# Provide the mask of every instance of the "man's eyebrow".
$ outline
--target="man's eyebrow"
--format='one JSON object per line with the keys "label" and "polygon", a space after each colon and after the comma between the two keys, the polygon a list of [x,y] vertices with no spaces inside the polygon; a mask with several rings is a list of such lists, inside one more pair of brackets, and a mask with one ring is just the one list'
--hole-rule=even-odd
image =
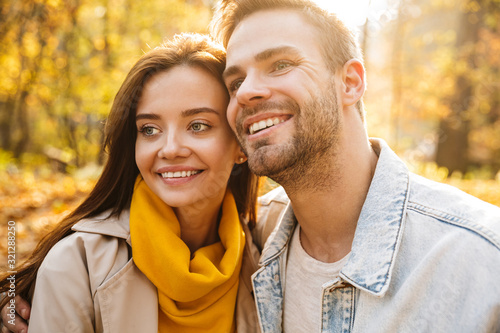
{"label": "man's eyebrow", "polygon": [[265,50],[257,54],[254,58],[256,62],[261,62],[266,60],[276,55],[285,53],[288,54],[292,54],[294,55],[299,54],[299,50],[297,48],[290,46],[285,46],[287,45],[283,46],[280,46],[273,48]]}
{"label": "man's eyebrow", "polygon": [[[283,54],[288,54],[297,55],[300,53],[298,49],[294,47],[285,45],[286,46],[280,46],[273,48],[267,49],[259,53],[254,56],[254,60],[257,62],[261,62],[266,60],[276,55]],[[224,80],[228,77],[241,72],[242,71],[241,66],[235,65],[233,66],[227,67],[223,73],[223,78]]]}
{"label": "man's eyebrow", "polygon": [[242,72],[240,66],[235,65],[233,66],[227,67],[224,71],[222,75],[223,80],[226,80],[227,78],[228,77],[239,73]]}

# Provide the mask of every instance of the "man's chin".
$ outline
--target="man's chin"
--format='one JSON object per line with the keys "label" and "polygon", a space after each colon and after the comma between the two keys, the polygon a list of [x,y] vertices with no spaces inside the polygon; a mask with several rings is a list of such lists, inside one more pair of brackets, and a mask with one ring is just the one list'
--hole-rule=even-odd
{"label": "man's chin", "polygon": [[256,175],[261,176],[266,176],[272,178],[274,175],[282,173],[288,167],[286,162],[283,157],[282,153],[272,147],[266,146],[268,147],[261,147],[251,152],[248,158],[248,163],[250,168]]}

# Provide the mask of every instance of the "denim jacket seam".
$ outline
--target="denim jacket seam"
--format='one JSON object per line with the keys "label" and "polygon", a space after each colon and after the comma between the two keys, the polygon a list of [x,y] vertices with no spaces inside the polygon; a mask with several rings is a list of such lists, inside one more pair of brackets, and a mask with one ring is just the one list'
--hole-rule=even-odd
{"label": "denim jacket seam", "polygon": [[[252,286],[254,286],[254,281],[262,274],[267,270],[271,268],[268,267],[277,261],[279,278],[280,278],[279,286],[282,299],[283,299],[283,293],[284,283],[283,279],[286,277],[284,273],[285,267],[284,268],[285,263],[283,259],[284,252],[288,251],[286,246],[281,249],[281,250],[277,252],[273,259],[267,260],[264,264],[263,262],[261,266],[252,276]],[[262,311],[265,311],[265,308],[263,308],[261,302],[258,302],[257,295],[256,293],[254,297],[255,299],[255,304],[257,308],[257,313],[259,321],[259,325],[262,332],[265,332],[261,315]]]}
{"label": "denim jacket seam", "polygon": [[269,257],[266,260],[266,261],[260,263],[260,267],[264,268],[264,267],[268,266],[274,262],[275,260],[279,260],[280,258],[287,249],[288,243],[288,239],[287,241],[283,247],[282,247],[277,251]]}
{"label": "denim jacket seam", "polygon": [[[272,261],[278,258],[286,251],[296,227],[297,227],[297,223],[296,220],[294,226],[292,229],[289,234],[286,235],[286,240],[284,244],[278,249],[276,247],[274,248],[275,252],[268,255],[267,252],[269,252],[269,248],[264,248],[260,258],[263,258],[265,254],[267,257],[265,261],[261,261],[259,264],[261,266],[265,266],[269,265]],[[275,229],[271,235],[268,238],[275,237],[276,235],[280,230]],[[281,225],[281,220],[277,225]]]}
{"label": "denim jacket seam", "polygon": [[[262,311],[260,304],[257,300],[257,296],[254,292],[254,302],[257,309],[257,314],[259,325],[261,332],[264,332],[263,321],[261,317],[261,309]],[[252,276],[251,279],[252,283],[252,287],[255,291],[254,283],[254,279],[255,279],[265,270],[267,266],[263,266],[257,270]]]}
{"label": "denim jacket seam", "polygon": [[354,326],[356,307],[356,288],[353,287],[351,298],[351,306],[350,321],[349,330],[352,331],[354,330]]}
{"label": "denim jacket seam", "polygon": [[[399,224],[393,251],[389,263],[389,268],[385,276],[384,282],[377,294],[379,294],[384,288],[390,282],[396,258],[398,254],[402,239],[404,231],[404,225],[406,221],[406,213],[410,202],[409,198],[410,188],[411,181],[410,183],[409,175],[407,173],[407,180],[406,189],[404,197],[404,201],[400,217]],[[385,292],[381,295],[385,294]]]}
{"label": "denim jacket seam", "polygon": [[382,297],[385,293],[384,289],[390,282],[396,258],[398,255],[398,251],[401,244],[401,240],[403,236],[407,209],[409,208],[410,202],[408,198],[410,182],[409,180],[407,183],[407,189],[405,192],[405,197],[400,217],[398,229],[396,233],[396,238],[394,243],[394,247],[389,261],[388,260],[389,267],[381,282],[381,287],[374,290],[374,288],[370,288],[367,284],[362,284],[350,278],[341,271],[343,278],[359,288],[364,290],[378,297]]}
{"label": "denim jacket seam", "polygon": [[468,219],[461,217],[445,212],[441,211],[437,209],[413,202],[408,202],[408,208],[418,213],[432,217],[441,222],[449,224],[466,230],[477,235],[493,245],[496,249],[500,250],[500,241],[496,240],[494,235],[489,235],[486,233],[490,230],[481,230],[476,226],[474,222]]}

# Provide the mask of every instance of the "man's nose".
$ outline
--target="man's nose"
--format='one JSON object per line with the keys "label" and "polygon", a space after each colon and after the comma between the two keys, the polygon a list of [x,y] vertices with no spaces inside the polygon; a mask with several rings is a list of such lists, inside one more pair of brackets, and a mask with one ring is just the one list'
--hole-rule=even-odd
{"label": "man's nose", "polygon": [[244,80],[241,84],[237,91],[236,96],[238,103],[243,106],[252,106],[261,102],[267,99],[271,96],[271,90],[266,83],[265,79],[260,76],[256,74],[251,74],[246,76]]}

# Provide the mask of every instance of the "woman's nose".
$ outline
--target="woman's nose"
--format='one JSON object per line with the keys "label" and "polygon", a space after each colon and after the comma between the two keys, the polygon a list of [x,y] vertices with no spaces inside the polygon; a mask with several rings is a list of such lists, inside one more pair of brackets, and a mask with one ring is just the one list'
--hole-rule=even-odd
{"label": "woman's nose", "polygon": [[188,147],[186,139],[180,134],[173,131],[166,135],[164,141],[163,139],[162,146],[158,152],[158,157],[168,159],[173,159],[181,157],[188,157],[192,150]]}

